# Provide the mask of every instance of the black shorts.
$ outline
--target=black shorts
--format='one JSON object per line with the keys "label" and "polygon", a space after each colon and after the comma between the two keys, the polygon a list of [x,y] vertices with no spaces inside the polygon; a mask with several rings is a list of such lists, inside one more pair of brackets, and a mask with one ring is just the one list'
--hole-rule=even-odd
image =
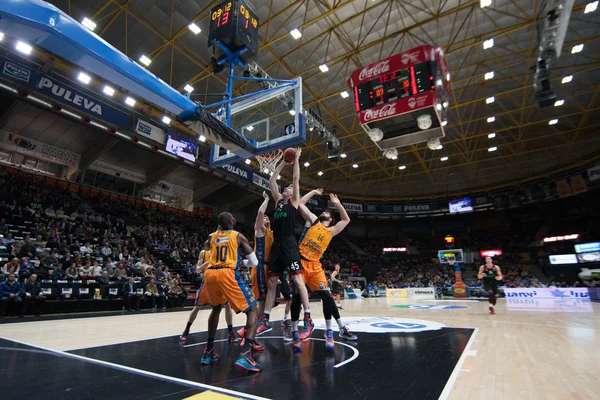
{"label": "black shorts", "polygon": [[337,282],[333,281],[331,287],[331,294],[338,295],[341,293],[342,289],[343,289],[341,284]]}
{"label": "black shorts", "polygon": [[300,260],[301,260],[298,244],[295,237],[287,237],[273,242],[270,253],[270,257],[268,263],[268,268],[269,276],[281,276],[286,269],[287,269],[290,275],[302,274],[303,270]]}
{"label": "black shorts", "polygon": [[496,296],[498,293],[498,281],[494,280],[496,279],[491,280],[487,279],[484,279],[483,282],[484,286],[484,290],[487,292],[492,291]]}

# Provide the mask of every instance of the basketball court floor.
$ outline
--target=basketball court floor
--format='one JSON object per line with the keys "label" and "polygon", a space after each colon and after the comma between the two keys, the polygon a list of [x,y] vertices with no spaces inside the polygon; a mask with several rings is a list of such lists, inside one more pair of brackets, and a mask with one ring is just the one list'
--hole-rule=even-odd
{"label": "basketball court floor", "polygon": [[[207,310],[201,311],[186,345],[179,344],[178,337],[185,325],[189,312],[149,313],[0,324],[0,373],[3,377],[2,398],[90,399],[222,399],[235,398],[258,399],[333,399],[598,399],[597,373],[600,369],[600,304],[584,300],[554,299],[543,300],[521,299],[499,300],[496,316],[488,315],[487,303],[482,301],[407,301],[403,299],[376,298],[343,301],[342,317],[359,339],[356,343],[338,340],[334,354],[325,351],[320,307],[315,303],[310,304],[317,327],[311,340],[304,343],[304,351],[298,356],[283,341],[279,322],[259,340],[267,349],[254,357],[265,366],[262,374],[248,374],[234,368],[233,364],[239,352],[238,346],[225,342],[226,329],[220,329],[215,347],[222,359],[213,366],[200,366],[200,359],[206,339]],[[283,308],[277,307],[271,320],[281,320]],[[244,323],[243,314],[234,318],[236,326]],[[223,313],[220,327],[226,327]]]}

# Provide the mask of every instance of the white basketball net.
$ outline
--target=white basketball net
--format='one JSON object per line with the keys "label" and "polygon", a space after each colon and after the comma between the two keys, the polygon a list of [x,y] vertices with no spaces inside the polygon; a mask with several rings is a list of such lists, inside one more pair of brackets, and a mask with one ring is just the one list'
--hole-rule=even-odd
{"label": "white basketball net", "polygon": [[260,165],[261,172],[265,173],[270,174],[274,173],[277,165],[283,156],[283,151],[279,149],[273,151],[265,153],[261,155],[255,156]]}

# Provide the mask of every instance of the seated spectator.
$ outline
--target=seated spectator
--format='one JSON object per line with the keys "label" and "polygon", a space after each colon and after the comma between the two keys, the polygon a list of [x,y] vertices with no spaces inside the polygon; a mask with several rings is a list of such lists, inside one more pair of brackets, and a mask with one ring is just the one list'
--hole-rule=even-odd
{"label": "seated spectator", "polygon": [[80,268],[79,271],[80,278],[84,281],[90,280],[93,279],[93,269],[90,261],[86,261],[85,265]]}
{"label": "seated spectator", "polygon": [[131,305],[132,299],[135,300],[135,310],[140,312],[140,304],[141,296],[138,295],[135,286],[135,281],[133,277],[130,277],[128,283],[124,284],[123,294],[125,298],[126,302],[126,310],[130,312],[131,310]]}
{"label": "seated spectator", "polygon": [[10,263],[6,263],[2,268],[0,276],[0,281],[4,281],[8,275],[9,274],[14,274],[18,276],[21,268],[18,258],[16,258],[16,257],[12,259]]}
{"label": "seated spectator", "polygon": [[184,303],[187,298],[187,292],[183,288],[179,279],[180,278],[173,279],[173,280],[169,289],[169,298],[171,299],[173,306],[178,308],[182,308]]}
{"label": "seated spectator", "polygon": [[41,315],[46,299],[46,298],[42,292],[40,283],[37,280],[37,274],[32,274],[23,286],[23,292],[24,296],[23,299],[24,302],[23,307],[25,311],[29,301],[34,301],[33,311],[34,309],[34,315],[39,317]]}
{"label": "seated spectator", "polygon": [[163,305],[162,310],[165,311],[166,309],[166,302],[169,297],[169,293],[170,289],[166,280],[162,280],[161,284],[158,289],[161,297],[162,305]]}
{"label": "seated spectator", "polygon": [[156,307],[157,299],[162,303],[158,305],[163,308],[164,297],[160,295],[158,288],[156,285],[156,281],[154,277],[150,278],[150,283],[147,284],[145,288],[145,295],[146,299],[150,299],[152,307],[152,312],[156,312]]}
{"label": "seated spectator", "polygon": [[106,259],[112,254],[112,250],[108,242],[105,242],[105,243],[103,247],[100,251],[104,258]]}
{"label": "seated spectator", "polygon": [[76,262],[72,262],[70,267],[66,270],[66,274],[69,279],[74,280],[79,280],[79,270],[77,267],[77,266]]}
{"label": "seated spectator", "polygon": [[0,283],[0,319],[6,315],[7,308],[10,304],[14,307],[15,311],[19,313],[19,317],[22,318],[25,312],[24,303],[22,297],[22,289],[21,284],[17,281],[14,273],[8,273],[6,281]]}
{"label": "seated spectator", "polygon": [[58,280],[65,280],[67,279],[67,275],[65,269],[64,271],[63,266],[62,264],[58,264],[56,269],[50,272],[52,272],[50,278],[55,281]]}
{"label": "seated spectator", "polygon": [[95,278],[101,275],[102,273],[102,267],[99,265],[97,260],[94,260],[92,263],[92,276]]}

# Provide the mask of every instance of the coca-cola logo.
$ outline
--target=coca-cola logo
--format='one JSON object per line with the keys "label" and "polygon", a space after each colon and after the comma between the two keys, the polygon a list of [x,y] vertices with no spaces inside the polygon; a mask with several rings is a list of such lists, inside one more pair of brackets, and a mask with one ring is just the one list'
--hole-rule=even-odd
{"label": "coca-cola logo", "polygon": [[396,103],[388,104],[378,109],[369,109],[365,111],[364,116],[364,121],[366,122],[383,118],[390,117],[396,114]]}
{"label": "coca-cola logo", "polygon": [[414,63],[417,59],[420,53],[421,52],[415,52],[411,53],[404,54],[401,56],[401,60],[403,64],[405,64]]}
{"label": "coca-cola logo", "polygon": [[367,67],[362,70],[359,75],[359,80],[362,80],[380,75],[384,73],[389,72],[390,69],[389,60],[385,60],[378,63],[371,67]]}

